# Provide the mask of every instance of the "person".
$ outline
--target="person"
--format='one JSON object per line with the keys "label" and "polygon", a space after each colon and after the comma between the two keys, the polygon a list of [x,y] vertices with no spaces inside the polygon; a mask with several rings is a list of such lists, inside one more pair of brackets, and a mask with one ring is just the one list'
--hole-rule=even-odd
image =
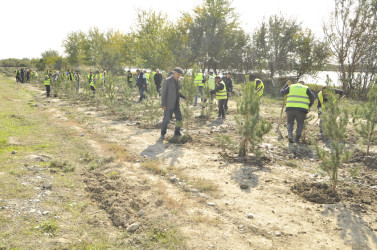
{"label": "person", "polygon": [[94,76],[91,70],[90,73],[88,76],[88,81],[90,85],[90,89],[91,88],[93,94],[95,94],[95,89]]}
{"label": "person", "polygon": [[46,96],[49,97],[50,97],[50,89],[51,79],[52,73],[49,73],[49,74],[45,76],[44,80],[44,84],[46,89]]}
{"label": "person", "polygon": [[24,68],[21,68],[20,73],[20,75],[21,79],[20,79],[22,84],[23,82],[24,84]]}
{"label": "person", "polygon": [[295,142],[299,143],[300,138],[304,127],[304,122],[306,115],[309,111],[309,109],[312,105],[314,103],[315,97],[312,91],[306,86],[305,86],[303,81],[299,81],[298,83],[288,86],[287,84],[281,89],[280,93],[283,95],[287,95],[286,108],[287,117],[287,121],[288,139],[290,143],[293,143],[293,133],[294,121],[296,120],[297,125]]}
{"label": "person", "polygon": [[20,82],[21,81],[20,76],[20,70],[17,70],[16,73],[16,82]]}
{"label": "person", "polygon": [[105,68],[103,68],[103,73],[101,73],[102,82],[103,86],[103,90],[105,88],[107,73],[107,72]]}
{"label": "person", "polygon": [[255,91],[258,95],[260,99],[263,94],[264,88],[264,84],[262,80],[258,78],[256,78],[256,76],[252,74],[250,74],[249,79],[252,83],[253,81],[255,85]]}
{"label": "person", "polygon": [[146,90],[147,86],[146,79],[144,75],[140,70],[141,69],[137,69],[136,72],[137,73],[136,84],[139,89],[139,95],[140,93],[139,102],[141,102],[143,98],[144,99],[146,98],[144,93]]}
{"label": "person", "polygon": [[156,73],[154,75],[154,81],[156,86],[156,90],[159,94],[161,97],[160,91],[161,87],[162,79],[163,78],[161,73],[160,73],[159,69],[156,69]]}
{"label": "person", "polygon": [[133,76],[130,70],[127,70],[127,82],[128,84],[132,84],[133,78]]}
{"label": "person", "polygon": [[201,102],[201,107],[204,108],[203,104],[206,102],[206,101],[203,94],[203,89],[205,81],[205,80],[202,73],[200,72],[195,75],[194,81],[196,85],[198,90],[198,94],[195,96],[194,101],[194,106],[198,105],[197,104],[197,100],[200,94]]}
{"label": "person", "polygon": [[173,72],[171,67],[168,68],[168,73],[166,77],[167,78],[171,77],[174,73]]}
{"label": "person", "polygon": [[216,98],[218,101],[218,118],[226,119],[225,118],[225,102],[227,99],[227,89],[225,83],[224,83],[219,75],[218,74],[215,78],[215,89],[211,91],[211,95],[216,94]]}
{"label": "person", "polygon": [[80,73],[77,69],[74,75],[75,80],[77,85],[76,88],[76,93],[79,93],[80,83]]}
{"label": "person", "polygon": [[232,76],[231,72],[227,72],[226,76],[223,77],[222,80],[225,84],[227,92],[227,99],[225,100],[224,107],[226,113],[227,113],[228,107],[228,102],[229,98],[233,92],[233,83]]}
{"label": "person", "polygon": [[[328,100],[327,87],[325,86],[321,88],[321,90],[318,95],[318,106],[317,104],[318,112],[318,117],[321,118],[322,112],[326,110],[325,103],[329,101]],[[334,89],[334,94],[338,94],[341,99],[344,93],[343,91],[338,89]],[[323,136],[322,119],[320,119],[319,123],[320,131],[320,135]],[[334,100],[335,102],[335,99]]]}
{"label": "person", "polygon": [[164,112],[163,120],[161,130],[161,135],[160,139],[163,140],[165,139],[165,135],[167,131],[167,127],[173,113],[174,113],[176,120],[174,136],[181,136],[180,129],[181,131],[182,115],[179,104],[180,97],[185,98],[180,92],[180,79],[183,74],[183,70],[177,66],[173,71],[173,75],[170,77],[165,79],[162,89],[161,94],[161,106]]}

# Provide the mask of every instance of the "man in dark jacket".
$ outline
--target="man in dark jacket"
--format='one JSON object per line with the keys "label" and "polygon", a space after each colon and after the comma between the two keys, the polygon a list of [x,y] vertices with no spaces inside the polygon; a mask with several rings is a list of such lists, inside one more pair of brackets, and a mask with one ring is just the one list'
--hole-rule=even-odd
{"label": "man in dark jacket", "polygon": [[280,93],[283,95],[287,95],[286,108],[287,117],[287,121],[288,139],[290,143],[293,143],[293,133],[294,121],[296,120],[297,124],[296,135],[295,141],[298,143],[304,128],[304,121],[308,112],[314,101],[315,97],[311,90],[306,86],[305,86],[303,81],[298,82],[289,86],[287,84],[281,89]]}
{"label": "man in dark jacket", "polygon": [[160,92],[161,87],[162,79],[163,78],[161,73],[160,73],[159,69],[156,69],[156,72],[154,76],[154,82],[156,86],[156,89],[159,94],[160,95],[161,95]]}
{"label": "man in dark jacket", "polygon": [[128,84],[132,84],[133,78],[133,76],[130,70],[127,70],[127,82]]}
{"label": "man in dark jacket", "polygon": [[[327,110],[326,109],[325,105],[328,101],[327,86],[323,87],[322,88],[318,95],[318,106],[317,104],[318,112],[318,117],[320,118],[323,111]],[[343,91],[338,89],[334,89],[334,94],[338,94],[341,99],[344,93]],[[319,123],[320,131],[320,135],[322,135],[323,137],[322,120],[321,118]],[[335,101],[335,96],[334,99],[333,101]]]}
{"label": "man in dark jacket", "polygon": [[137,73],[136,84],[139,89],[140,99],[139,97],[139,102],[146,98],[144,94],[144,91],[146,91],[147,83],[146,84],[146,79],[144,75],[140,70],[141,69],[137,69],[136,71]]}
{"label": "man in dark jacket", "polygon": [[175,114],[176,122],[174,136],[180,136],[181,134],[180,132],[182,120],[182,116],[179,104],[180,97],[184,98],[180,92],[180,78],[183,74],[183,70],[178,67],[174,69],[172,77],[166,78],[162,88],[161,95],[161,106],[164,111],[164,115],[161,130],[161,135],[160,139],[164,141],[167,128],[168,124],[171,118],[173,113]]}
{"label": "man in dark jacket", "polygon": [[233,83],[232,76],[231,72],[228,72],[222,79],[223,83],[224,82],[227,92],[227,100],[226,98],[224,102],[225,102],[224,105],[225,112],[227,112],[228,108],[228,101],[229,97],[233,91]]}

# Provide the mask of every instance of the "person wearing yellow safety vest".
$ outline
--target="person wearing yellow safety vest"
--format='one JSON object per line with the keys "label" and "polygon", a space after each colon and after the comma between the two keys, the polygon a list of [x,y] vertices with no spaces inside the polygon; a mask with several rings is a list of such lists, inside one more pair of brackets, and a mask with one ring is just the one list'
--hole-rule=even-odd
{"label": "person wearing yellow safety vest", "polygon": [[225,101],[228,99],[227,94],[227,89],[225,83],[222,81],[220,76],[218,74],[215,78],[215,89],[210,92],[212,94],[216,94],[216,98],[218,101],[218,118],[226,119],[225,118]]}
{"label": "person wearing yellow safety vest", "polygon": [[[206,82],[207,86],[210,91],[215,90],[215,76],[213,75],[213,71],[210,71],[208,77],[207,76],[208,80]],[[213,100],[213,94],[211,94],[211,100]]]}
{"label": "person wearing yellow safety vest", "polygon": [[251,73],[250,78],[251,82],[254,82],[255,86],[255,91],[258,95],[260,99],[263,94],[264,88],[264,84],[262,80],[258,78],[257,78],[253,75]]}
{"label": "person wearing yellow safety vest", "polygon": [[198,94],[195,96],[194,101],[194,106],[198,105],[197,104],[198,95],[200,95],[201,100],[202,108],[204,107],[203,105],[205,102],[206,101],[203,94],[203,89],[205,81],[205,80],[202,73],[197,73],[195,76],[194,81],[198,89]]}
{"label": "person wearing yellow safety vest", "polygon": [[52,74],[50,73],[46,75],[44,79],[44,83],[46,90],[46,96],[49,97],[50,97],[50,90],[51,78]]}
{"label": "person wearing yellow safety vest", "polygon": [[[328,100],[326,91],[327,87],[325,85],[318,94],[318,103],[317,107],[318,109],[318,117],[320,118],[322,114],[326,109],[325,104]],[[334,89],[334,94],[339,94],[340,98],[342,97],[344,93],[343,91],[338,89]],[[323,133],[322,124],[322,120],[321,118],[319,124],[320,130],[320,134],[322,137]]]}
{"label": "person wearing yellow safety vest", "polygon": [[315,97],[312,91],[306,86],[305,86],[303,81],[298,82],[289,86],[287,84],[281,89],[280,93],[283,95],[287,95],[286,108],[287,117],[287,121],[288,139],[290,143],[293,143],[293,135],[294,121],[296,120],[297,124],[295,141],[298,143],[300,139],[302,132],[304,128],[304,122],[306,115],[309,111],[309,109],[312,105],[314,103]]}
{"label": "person wearing yellow safety vest", "polygon": [[96,92],[95,87],[94,76],[91,70],[90,73],[88,76],[88,81],[90,85],[91,91],[92,89],[93,94],[95,94],[95,90]]}
{"label": "person wearing yellow safety vest", "polygon": [[225,102],[224,107],[226,113],[227,113],[228,107],[228,102],[229,98],[233,92],[233,85],[232,74],[233,73],[229,72],[222,78],[222,80],[225,84],[227,91],[227,97],[228,97]]}
{"label": "person wearing yellow safety vest", "polygon": [[130,86],[132,84],[133,80],[133,76],[131,72],[131,70],[127,70],[127,82]]}

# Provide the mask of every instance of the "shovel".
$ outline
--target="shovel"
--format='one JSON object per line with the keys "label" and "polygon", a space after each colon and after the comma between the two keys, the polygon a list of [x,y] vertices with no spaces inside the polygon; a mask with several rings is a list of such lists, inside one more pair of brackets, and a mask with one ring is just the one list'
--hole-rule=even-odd
{"label": "shovel", "polygon": [[320,118],[319,116],[313,123],[314,124],[311,124],[309,128],[304,130],[303,136],[304,142],[306,139],[306,134],[308,130],[309,132],[312,128],[317,122]]}
{"label": "shovel", "polygon": [[280,130],[280,126],[282,118],[282,116],[286,102],[287,98],[286,94],[284,97],[283,105],[282,105],[280,117],[278,123],[276,130],[276,131],[278,134],[278,140],[279,140],[283,139],[282,134]]}

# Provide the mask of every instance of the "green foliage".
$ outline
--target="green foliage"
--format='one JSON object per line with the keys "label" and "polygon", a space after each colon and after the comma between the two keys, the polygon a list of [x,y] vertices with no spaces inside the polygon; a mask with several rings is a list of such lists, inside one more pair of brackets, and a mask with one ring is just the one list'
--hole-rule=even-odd
{"label": "green foliage", "polygon": [[346,133],[346,128],[349,121],[348,118],[348,113],[346,109],[341,109],[339,104],[339,100],[334,98],[338,98],[332,92],[329,87],[327,90],[328,98],[330,100],[336,100],[327,102],[326,107],[326,111],[321,115],[322,123],[322,127],[325,135],[330,141],[330,146],[329,150],[322,149],[316,144],[316,153],[318,157],[322,162],[320,167],[329,175],[333,191],[335,191],[337,186],[338,180],[338,169],[341,163],[345,161],[350,157],[350,153],[346,149],[345,145]]}
{"label": "green foliage", "polygon": [[56,235],[57,232],[59,228],[54,219],[50,221],[44,221],[39,224],[39,230],[40,228],[41,232],[46,233],[52,235]]}
{"label": "green foliage", "polygon": [[368,101],[364,105],[356,107],[354,113],[353,118],[353,122],[355,126],[357,132],[362,139],[363,139],[367,146],[366,155],[370,154],[369,153],[370,146],[377,142],[377,83],[374,83],[369,90],[368,97]]}
{"label": "green foliage", "polygon": [[241,136],[241,140],[239,146],[239,156],[246,156],[249,150],[254,153],[258,154],[256,148],[257,144],[261,141],[263,136],[269,132],[272,126],[270,123],[261,118],[259,113],[260,109],[260,105],[259,96],[255,92],[255,84],[252,82],[247,82],[243,87],[242,95],[237,104],[237,114],[235,117],[236,122],[238,131]]}
{"label": "green foliage", "polygon": [[182,82],[181,83],[181,93],[186,97],[186,101],[182,107],[182,112],[184,124],[183,125],[185,129],[185,132],[188,136],[189,130],[189,125],[192,120],[193,114],[193,112],[190,106],[192,102],[192,101],[197,93],[197,87],[194,81],[196,73],[198,72],[198,68],[195,64],[191,73],[191,77],[187,77],[187,76],[184,77]]}

